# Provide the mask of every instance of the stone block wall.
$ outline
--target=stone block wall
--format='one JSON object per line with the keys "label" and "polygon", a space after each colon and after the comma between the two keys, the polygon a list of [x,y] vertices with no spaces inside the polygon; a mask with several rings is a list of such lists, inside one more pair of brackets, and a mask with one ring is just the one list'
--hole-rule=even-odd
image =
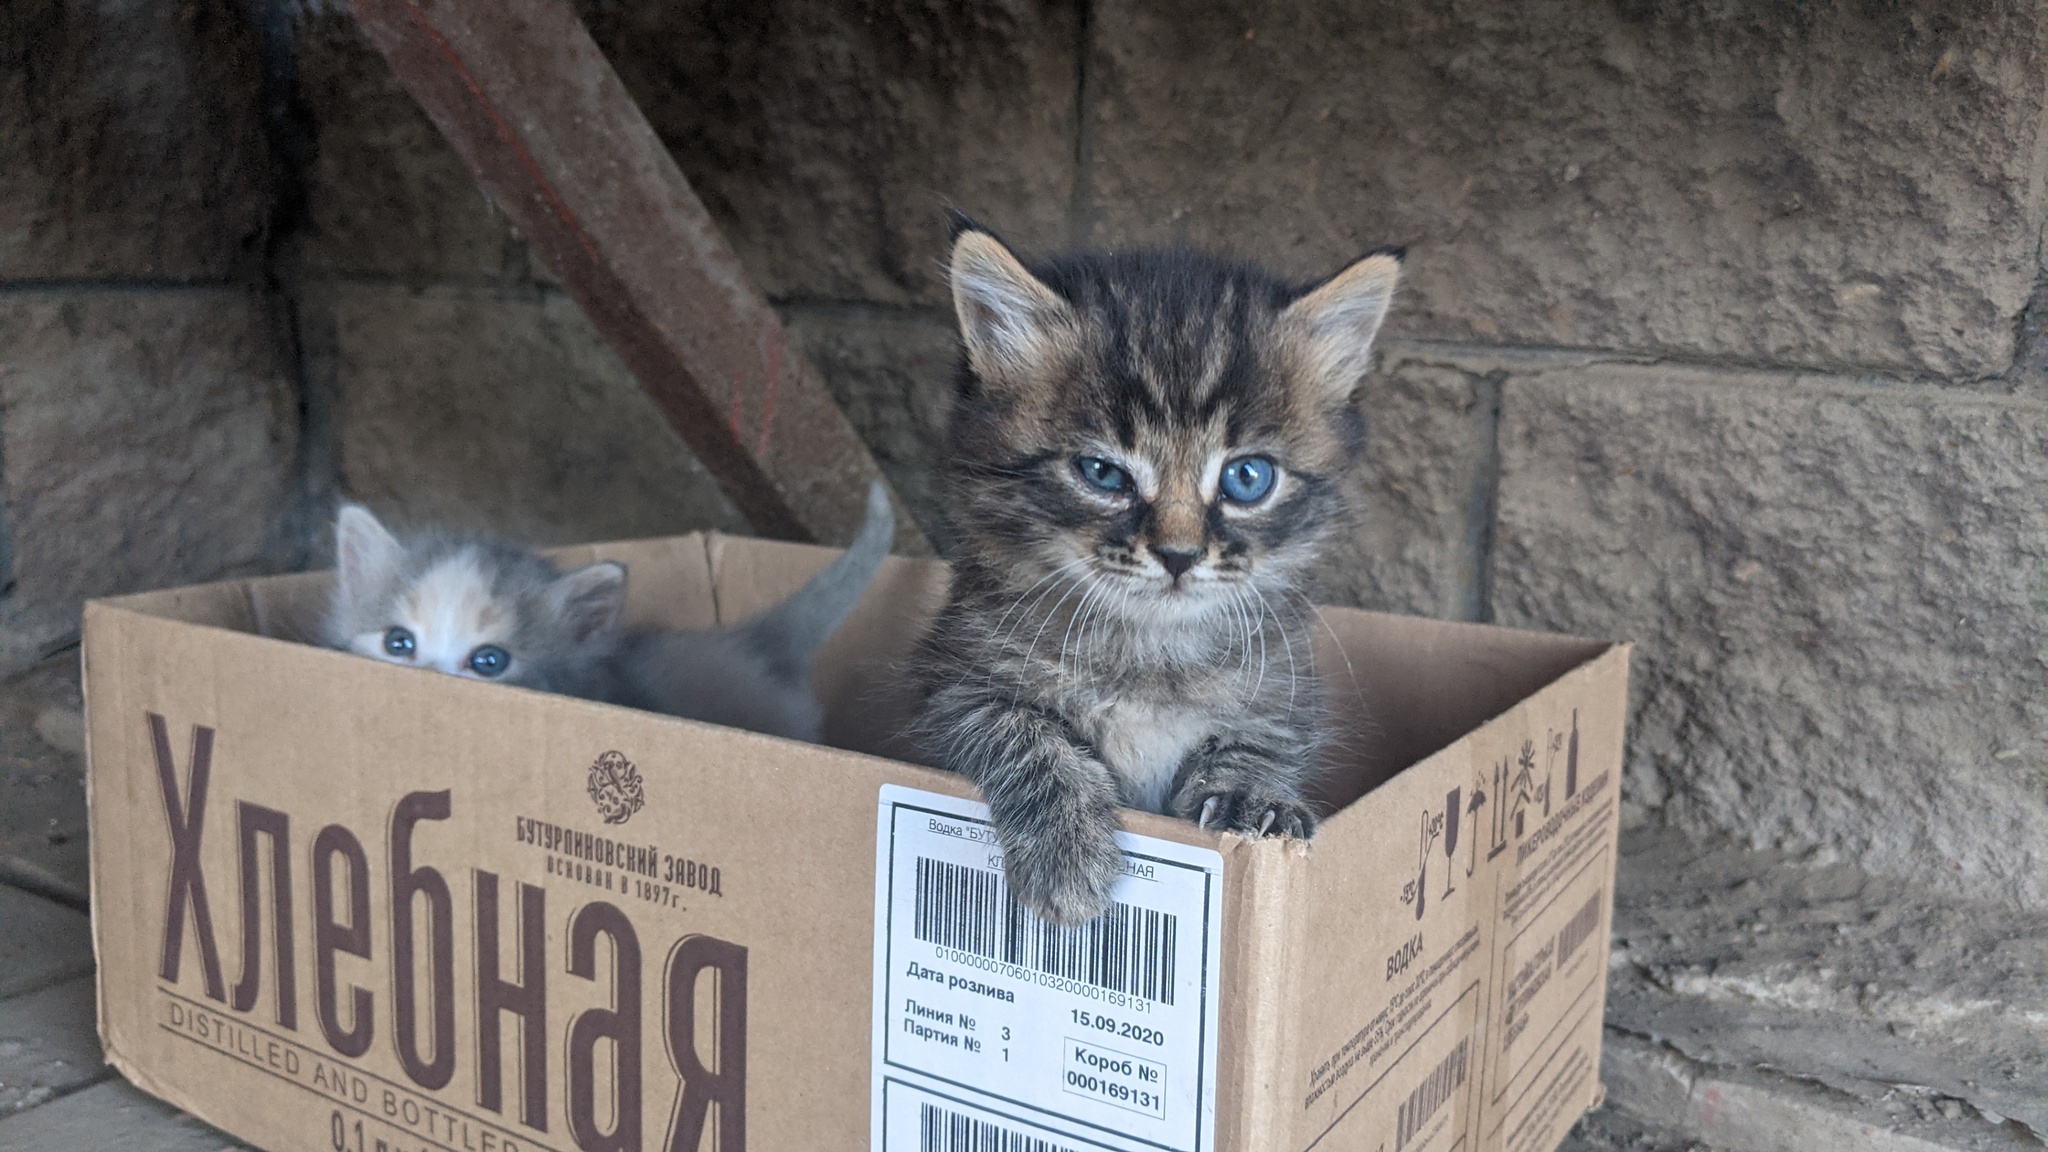
{"label": "stone block wall", "polygon": [[[2040,287],[2048,33],[2039,5],[2008,0],[1652,5],[1614,0],[1002,1],[965,7],[908,0],[577,1],[594,35],[928,530],[943,538],[931,468],[955,353],[942,276],[943,205],[966,208],[1030,252],[1072,244],[1185,242],[1226,247],[1307,278],[1381,242],[1408,245],[1410,277],[1367,399],[1374,431],[1362,526],[1328,565],[1331,601],[1637,640],[1627,813],[2048,907],[2048,352]],[[333,500],[350,493],[402,518],[470,519],[546,541],[744,525],[339,10],[291,23],[283,1],[32,0],[0,14],[0,173],[0,245],[0,461],[8,579],[0,653],[59,644],[81,594],[317,560]],[[118,462],[69,447],[121,444]]]}
{"label": "stone block wall", "polygon": [[173,5],[139,0],[25,0],[0,7],[0,668],[14,669],[76,641],[78,603],[85,597],[291,565],[298,556],[302,420],[284,300],[266,287],[263,269],[275,214],[271,152],[264,129],[258,39],[247,20],[222,0]]}

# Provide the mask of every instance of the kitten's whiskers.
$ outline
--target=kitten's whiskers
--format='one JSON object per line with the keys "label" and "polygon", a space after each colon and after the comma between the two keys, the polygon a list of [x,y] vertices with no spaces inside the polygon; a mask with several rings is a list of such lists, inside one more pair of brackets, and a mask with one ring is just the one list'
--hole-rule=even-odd
{"label": "kitten's whiskers", "polygon": [[[1083,622],[1097,602],[1102,586],[1099,580],[1087,581],[1087,590],[1075,612],[1071,614],[1062,639],[1058,659],[1058,668],[1061,675],[1065,675],[1066,658],[1070,643],[1077,625],[1081,626],[1083,645],[1087,642],[1087,630]],[[1075,675],[1079,675],[1082,670],[1081,653],[1077,648]]]}
{"label": "kitten's whiskers", "polygon": [[1272,611],[1263,594],[1255,584],[1247,583],[1247,587],[1258,597],[1264,611],[1272,614],[1280,633],[1288,657],[1290,682],[1288,710],[1290,717],[1294,711],[1298,678],[1298,666],[1288,633],[1287,622],[1276,613]]}
{"label": "kitten's whiskers", "polygon": [[[1251,686],[1251,695],[1260,695],[1260,689],[1266,686],[1266,610],[1263,606],[1257,619],[1252,619],[1244,626],[1254,630],[1260,638],[1260,676]],[[1244,648],[1251,649],[1251,642],[1247,641]],[[1248,600],[1244,607],[1251,607]]]}
{"label": "kitten's whiskers", "polygon": [[1354,693],[1360,691],[1358,680],[1346,647],[1318,606],[1313,603],[1306,593],[1291,587],[1278,589],[1284,595],[1290,595],[1300,600],[1323,630],[1329,635],[1338,654],[1344,663],[1350,683]]}
{"label": "kitten's whiskers", "polygon": [[1240,588],[1232,587],[1228,605],[1233,615],[1234,633],[1231,640],[1236,641],[1235,631],[1241,631],[1243,638],[1242,650],[1238,672],[1240,677],[1249,670],[1252,642],[1252,636],[1250,619],[1245,598]]}
{"label": "kitten's whiskers", "polygon": [[1053,620],[1057,618],[1061,610],[1076,591],[1086,592],[1094,586],[1084,578],[1068,587],[1045,617],[1023,655],[1023,661],[1027,664],[1034,658],[1036,646]]}
{"label": "kitten's whiskers", "polygon": [[[990,630],[994,638],[992,649],[996,651],[1006,651],[1022,627],[1028,624],[1038,605],[1060,585],[1056,584],[1045,587],[1062,575],[1089,562],[1085,556],[1060,566],[1047,574],[1016,597]],[[1028,609],[1006,631],[1004,626],[1031,595],[1044,586]],[[992,660],[984,671],[983,689],[992,687],[997,664]],[[972,672],[971,667],[955,681],[955,687],[963,685]]]}
{"label": "kitten's whiskers", "polygon": [[1041,578],[1013,600],[1010,606],[989,630],[994,633],[999,633],[1015,611],[1032,593],[1069,570],[1087,563],[1088,557],[1082,557],[1070,561],[1054,569]]}

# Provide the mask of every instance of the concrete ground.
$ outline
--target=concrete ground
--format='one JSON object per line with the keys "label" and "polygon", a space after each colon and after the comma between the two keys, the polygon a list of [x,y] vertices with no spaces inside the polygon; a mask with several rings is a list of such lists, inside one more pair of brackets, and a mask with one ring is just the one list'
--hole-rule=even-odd
{"label": "concrete ground", "polygon": [[1727,1147],[1772,1152],[1832,1148],[1931,1152],[1936,1149],[2041,1149],[2048,1140],[2048,930],[2041,918],[1866,873],[1831,860],[1692,843],[1667,831],[1625,832],[1620,857],[1603,1075],[1610,1106]]}
{"label": "concrete ground", "polygon": [[[2048,1145],[2048,926],[1872,877],[1830,862],[1700,845],[1658,830],[1625,833],[1612,947],[1604,1107],[1583,1119],[1561,1152],[2018,1152]],[[87,894],[82,728],[75,652],[0,684],[0,1148],[12,1152],[211,1152],[242,1147],[233,1139],[137,1091],[105,1066],[95,1036]]]}

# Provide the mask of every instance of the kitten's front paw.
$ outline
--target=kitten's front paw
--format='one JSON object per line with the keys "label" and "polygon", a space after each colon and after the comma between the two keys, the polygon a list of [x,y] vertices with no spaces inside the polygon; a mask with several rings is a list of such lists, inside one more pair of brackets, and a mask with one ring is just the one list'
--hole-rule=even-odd
{"label": "kitten's front paw", "polygon": [[1060,833],[1040,833],[1016,847],[1005,845],[1005,872],[1010,890],[1024,905],[1046,921],[1072,926],[1095,919],[1109,908],[1111,890],[1123,873],[1122,854],[1115,845],[1113,819],[1111,828],[1070,828]]}
{"label": "kitten's front paw", "polygon": [[1278,835],[1306,840],[1313,834],[1317,821],[1314,811],[1303,799],[1290,796],[1278,796],[1245,789],[1203,789],[1198,786],[1179,797],[1176,806],[1177,814],[1195,821],[1200,827],[1227,830],[1250,836]]}

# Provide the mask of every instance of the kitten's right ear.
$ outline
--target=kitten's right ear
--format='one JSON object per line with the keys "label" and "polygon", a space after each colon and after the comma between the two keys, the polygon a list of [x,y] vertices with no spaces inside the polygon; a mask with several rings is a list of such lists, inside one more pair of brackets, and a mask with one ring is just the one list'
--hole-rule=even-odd
{"label": "kitten's right ear", "polygon": [[1030,272],[998,238],[962,217],[958,216],[950,261],[951,288],[960,329],[974,375],[987,385],[1016,386],[1030,382],[1069,357],[1078,327],[1072,306]]}
{"label": "kitten's right ear", "polygon": [[575,639],[580,642],[614,626],[624,607],[627,590],[627,569],[617,562],[600,562],[570,572],[558,578],[548,589],[547,595],[552,606],[568,624]]}
{"label": "kitten's right ear", "polygon": [[343,591],[351,595],[365,595],[385,586],[398,573],[403,553],[403,546],[365,506],[348,502],[340,509],[336,523],[337,578]]}

